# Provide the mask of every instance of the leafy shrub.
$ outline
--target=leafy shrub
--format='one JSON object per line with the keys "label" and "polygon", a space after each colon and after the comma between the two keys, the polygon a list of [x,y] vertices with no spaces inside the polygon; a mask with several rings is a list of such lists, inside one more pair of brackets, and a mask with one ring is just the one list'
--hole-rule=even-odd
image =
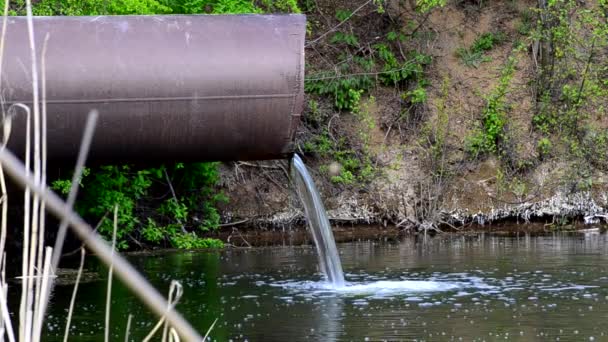
{"label": "leafy shrub", "polygon": [[447,1],[448,0],[416,0],[416,9],[418,12],[425,13],[437,7],[442,7],[446,5]]}
{"label": "leafy shrub", "polygon": [[504,33],[500,32],[496,33],[485,33],[480,36],[476,39],[470,49],[475,52],[488,51],[492,50],[496,45],[502,43],[506,37]]}
{"label": "leafy shrub", "polygon": [[357,47],[359,44],[357,37],[353,34],[349,33],[336,32],[329,41],[333,44],[336,44],[343,43],[350,46]]}
{"label": "leafy shrub", "polygon": [[482,63],[491,61],[490,57],[484,55],[483,51],[475,52],[469,49],[463,48],[459,48],[455,51],[457,56],[465,66],[477,68]]}
{"label": "leafy shrub", "polygon": [[341,110],[353,111],[358,107],[361,96],[361,94],[368,90],[372,87],[373,83],[372,79],[368,76],[348,76],[344,77],[335,73],[320,73],[312,77],[307,79],[305,83],[305,91],[311,93],[330,96],[334,98],[334,105],[336,109]]}
{"label": "leafy shrub", "polygon": [[383,44],[377,44],[374,46],[383,64],[383,69],[379,76],[381,82],[387,85],[396,85],[408,80],[414,79],[423,74],[423,66],[430,63],[430,57],[422,54],[417,53],[413,55],[411,60],[402,62],[401,63],[387,45]]}
{"label": "leafy shrub", "polygon": [[[83,189],[76,208],[83,216],[95,220],[103,217],[98,230],[101,235],[109,239],[112,235],[113,225],[107,214],[117,205],[119,212],[118,218],[117,247],[125,250],[129,245],[129,241],[141,239],[145,242],[158,244],[170,239],[174,235],[182,232],[181,226],[202,231],[218,228],[220,217],[215,205],[226,200],[225,196],[215,192],[214,186],[219,179],[216,163],[202,163],[184,164],[178,163],[169,170],[163,166],[158,168],[136,169],[129,165],[113,166],[103,166],[92,170],[81,181]],[[165,172],[172,175],[180,195],[178,198],[171,197],[160,203],[151,196],[154,184],[162,184],[165,180]],[[59,180],[52,183],[52,188],[67,193],[71,185],[71,181]],[[147,217],[145,225],[140,221],[144,213]],[[156,204],[156,209],[150,210]],[[162,226],[156,222],[163,222]]]}
{"label": "leafy shrub", "polygon": [[223,248],[224,246],[223,242],[219,240],[210,238],[201,238],[193,234],[176,234],[171,237],[171,242],[175,248],[186,249],[192,249],[215,248]]}
{"label": "leafy shrub", "polygon": [[[261,0],[258,7],[252,0],[81,0],[77,1],[71,0],[42,0],[33,4],[33,14],[42,16],[55,15],[68,15],[72,16],[93,15],[163,14],[197,14],[201,13],[218,14],[232,14],[272,12],[280,12],[301,13],[296,0]],[[11,15],[23,15],[25,10],[25,0],[12,0],[11,5]]]}
{"label": "leafy shrub", "polygon": [[537,142],[537,150],[540,158],[544,158],[548,156],[550,153],[552,148],[552,144],[550,140],[548,138],[544,137]]}
{"label": "leafy shrub", "polygon": [[474,134],[466,139],[466,149],[471,155],[476,156],[486,153],[497,153],[501,154],[503,150],[501,145],[506,138],[505,132],[507,121],[505,114],[506,106],[504,99],[514,72],[515,62],[515,57],[509,57],[502,71],[497,88],[486,97],[486,106],[482,113],[482,125],[475,130]]}
{"label": "leafy shrub", "polygon": [[[338,174],[334,175],[330,175],[330,180],[334,183],[344,184],[346,185],[353,184],[355,181],[364,182],[370,181],[375,171],[370,159],[366,154],[357,152],[349,147],[344,138],[337,141],[332,140],[326,131],[321,134],[316,135],[309,141],[303,143],[303,150],[308,153],[314,153],[326,158],[331,158],[340,165]],[[329,174],[329,167],[325,165],[320,167],[320,173]]]}
{"label": "leafy shrub", "polygon": [[506,37],[504,33],[499,32],[497,33],[485,33],[478,37],[469,48],[459,48],[456,50],[456,54],[466,66],[477,68],[481,63],[490,61],[492,59],[484,54],[491,50],[498,44],[503,43]]}

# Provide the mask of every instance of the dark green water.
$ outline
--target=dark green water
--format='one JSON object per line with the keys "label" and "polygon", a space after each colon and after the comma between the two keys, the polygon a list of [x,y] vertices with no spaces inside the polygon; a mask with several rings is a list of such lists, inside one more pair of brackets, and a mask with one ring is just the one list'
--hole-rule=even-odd
{"label": "dark green water", "polygon": [[[151,255],[135,255],[128,258],[162,291],[166,292],[172,278],[181,281],[186,292],[177,308],[200,330],[205,331],[215,318],[219,319],[211,337],[218,341],[344,341],[415,340],[438,341],[550,340],[573,341],[608,340],[608,237],[602,234],[567,236],[523,237],[460,236],[435,238],[425,242],[411,238],[391,243],[362,242],[338,244],[348,286],[339,290],[328,289],[317,270],[317,260],[313,246],[282,247],[204,252],[173,252]],[[81,285],[73,325],[73,341],[102,341],[106,284],[104,279]],[[155,320],[125,289],[118,285],[113,289],[112,322],[113,340],[122,340],[128,314],[134,314],[132,335],[139,340],[153,327]],[[59,340],[62,334],[72,286],[59,286],[56,292],[47,322],[47,341]],[[89,271],[106,272],[91,258],[86,264]]]}

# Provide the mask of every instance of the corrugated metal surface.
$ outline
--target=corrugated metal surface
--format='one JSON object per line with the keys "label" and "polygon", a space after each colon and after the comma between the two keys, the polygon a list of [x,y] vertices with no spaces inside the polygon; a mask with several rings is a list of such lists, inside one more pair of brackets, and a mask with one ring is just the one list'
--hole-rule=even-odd
{"label": "corrugated metal surface", "polygon": [[[110,16],[88,17],[38,17],[34,19],[37,51],[40,56],[45,35],[49,33],[48,51],[46,55],[49,159],[54,160],[72,159],[76,156],[87,114],[92,109],[97,109],[100,115],[90,155],[92,159],[114,161],[179,160],[235,160],[279,158],[289,154],[302,107],[303,97],[305,17],[301,15],[276,15],[201,16]],[[5,108],[15,102],[32,104],[31,64],[25,17],[10,17],[1,85]],[[14,122],[9,147],[15,151],[23,151],[25,132],[24,115],[18,115],[20,119]]]}

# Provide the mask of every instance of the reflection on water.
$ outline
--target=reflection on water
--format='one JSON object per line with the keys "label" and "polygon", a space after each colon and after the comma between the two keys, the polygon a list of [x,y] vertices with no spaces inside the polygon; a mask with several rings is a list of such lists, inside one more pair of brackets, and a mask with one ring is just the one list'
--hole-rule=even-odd
{"label": "reflection on water", "polygon": [[[218,317],[213,340],[286,341],[412,340],[510,340],[529,341],[542,340],[599,341],[608,339],[604,321],[608,314],[608,242],[605,234],[587,235],[506,238],[483,235],[433,238],[423,244],[411,237],[397,243],[378,243],[368,242],[340,244],[339,248],[347,282],[344,288],[334,289],[326,284],[318,269],[314,247],[287,247],[211,252],[176,252],[145,256],[130,256],[131,261],[146,273],[161,290],[166,291],[172,278],[183,282],[185,294],[177,308],[203,332]],[[102,337],[105,281],[82,284],[74,320],[74,340],[97,340]],[[117,286],[114,291],[112,318],[114,339],[122,338],[128,313],[134,314],[134,338],[140,338],[154,326],[154,321],[126,290]],[[59,340],[71,287],[59,287],[49,316],[47,340]],[[89,270],[99,267],[90,259]]]}

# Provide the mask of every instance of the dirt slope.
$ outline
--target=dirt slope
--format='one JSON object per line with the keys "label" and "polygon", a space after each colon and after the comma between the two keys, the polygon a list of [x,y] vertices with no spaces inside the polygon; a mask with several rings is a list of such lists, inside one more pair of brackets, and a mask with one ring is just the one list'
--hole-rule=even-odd
{"label": "dirt slope", "polygon": [[[331,217],[338,222],[375,222],[406,225],[422,222],[431,206],[441,213],[441,220],[458,217],[472,219],[478,212],[489,218],[500,211],[518,213],[531,205],[561,196],[560,187],[567,168],[563,161],[547,160],[538,162],[514,178],[505,179],[499,160],[493,157],[471,160],[465,153],[466,139],[479,123],[487,96],[497,88],[501,72],[509,56],[516,56],[515,70],[506,95],[508,131],[513,153],[518,160],[535,160],[537,135],[532,126],[536,95],[532,86],[537,66],[531,54],[531,41],[521,32],[528,9],[536,5],[536,1],[494,1],[480,7],[473,1],[453,1],[443,8],[435,10],[422,20],[411,10],[409,2],[393,3],[385,10],[402,21],[404,28],[413,22],[418,24],[413,40],[419,49],[432,56],[434,61],[426,68],[428,98],[419,122],[414,128],[387,126],[387,118],[399,116],[399,93],[397,89],[377,86],[364,97],[361,105],[372,119],[364,125],[350,116],[332,109],[331,100],[319,103],[319,110],[328,112],[330,131],[346,136],[359,134],[363,131],[370,135],[367,149],[378,172],[369,183],[347,186],[332,183],[324,173],[319,171],[321,166],[332,162],[331,158],[320,158],[310,154],[305,158],[323,195]],[[223,189],[231,200],[223,209],[224,221],[264,226],[287,226],[301,221],[301,211],[288,182],[289,164],[285,161],[225,164],[222,171]],[[426,164],[423,146],[425,124],[432,129],[440,120],[438,107],[442,102],[448,113],[445,160],[450,171],[439,189]],[[470,47],[478,37],[488,32],[504,34],[502,41],[485,54],[484,60],[475,67],[466,66],[458,55],[458,49]],[[328,1],[318,1],[319,16],[309,16],[309,20],[319,25],[318,30],[327,29],[327,16],[331,16],[332,7],[347,6],[356,8],[355,4],[338,4]],[[600,172],[596,176],[593,189],[599,208],[607,206],[605,193],[607,177]],[[313,67],[328,62],[310,57],[312,50],[306,62]],[[298,135],[301,140],[309,134],[304,124]],[[517,44],[523,44],[526,48],[515,51]],[[571,205],[567,198],[564,205]]]}

